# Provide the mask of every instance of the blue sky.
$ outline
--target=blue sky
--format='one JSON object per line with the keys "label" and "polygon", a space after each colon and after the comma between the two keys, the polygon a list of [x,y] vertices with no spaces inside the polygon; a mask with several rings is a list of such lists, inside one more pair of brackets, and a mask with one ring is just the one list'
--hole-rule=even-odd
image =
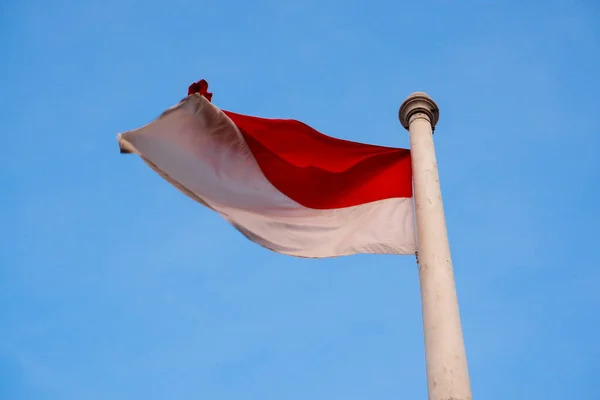
{"label": "blue sky", "polygon": [[597,230],[600,220],[600,137],[597,126],[600,59],[600,5],[593,1],[465,1],[459,2],[337,1],[156,1],[109,0],[102,2],[3,0],[0,6],[0,183],[0,398],[7,400],[184,399],[230,400],[247,399],[423,399],[427,397],[417,267],[409,256],[358,256],[327,260],[302,260],[274,254],[247,241],[225,221],[172,188],[134,156],[119,155],[115,133],[139,127],[185,96],[189,83],[206,77],[218,106],[238,113],[299,119],[328,134],[347,139],[404,148],[409,138],[397,120],[397,108],[410,92],[425,90],[440,104],[441,116],[435,138],[473,390],[478,399],[599,399],[600,278]]}

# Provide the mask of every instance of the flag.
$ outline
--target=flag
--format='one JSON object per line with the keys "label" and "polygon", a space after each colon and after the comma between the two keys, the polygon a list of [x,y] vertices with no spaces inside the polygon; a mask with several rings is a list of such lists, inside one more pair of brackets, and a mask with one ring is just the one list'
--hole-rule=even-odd
{"label": "flag", "polygon": [[212,104],[207,82],[203,80],[190,86],[187,97],[145,126],[117,135],[121,152],[137,154],[161,176],[188,196],[219,214],[251,241],[275,252],[299,257],[320,258],[366,253],[377,254],[414,254],[416,249],[410,150],[357,143],[327,136],[299,121],[288,119],[266,119],[222,110]]}

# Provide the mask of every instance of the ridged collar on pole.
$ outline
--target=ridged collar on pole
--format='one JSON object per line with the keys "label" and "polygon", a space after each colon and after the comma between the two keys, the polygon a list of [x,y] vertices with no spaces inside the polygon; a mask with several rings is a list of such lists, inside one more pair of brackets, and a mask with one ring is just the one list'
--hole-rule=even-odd
{"label": "ridged collar on pole", "polygon": [[402,104],[399,110],[399,118],[402,125],[405,129],[409,130],[410,118],[416,113],[425,113],[429,118],[432,127],[434,129],[439,119],[439,109],[436,103],[424,92],[415,92],[410,95]]}

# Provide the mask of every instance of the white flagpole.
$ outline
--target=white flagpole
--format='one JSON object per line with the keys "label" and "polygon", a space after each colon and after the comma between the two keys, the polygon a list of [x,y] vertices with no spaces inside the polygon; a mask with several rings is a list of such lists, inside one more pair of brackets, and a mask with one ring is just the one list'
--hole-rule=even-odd
{"label": "white flagpole", "polygon": [[453,271],[433,139],[433,130],[439,118],[439,107],[426,93],[417,92],[410,95],[402,104],[399,111],[401,125],[409,131],[412,162],[418,248],[417,256],[421,290],[422,307],[429,400],[471,400],[472,397]]}

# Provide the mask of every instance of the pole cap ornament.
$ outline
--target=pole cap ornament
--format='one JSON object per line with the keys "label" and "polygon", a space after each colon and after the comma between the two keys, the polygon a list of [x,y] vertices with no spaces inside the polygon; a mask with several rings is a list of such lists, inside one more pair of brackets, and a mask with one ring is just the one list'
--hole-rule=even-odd
{"label": "pole cap ornament", "polygon": [[422,113],[427,115],[433,129],[436,125],[439,119],[439,108],[435,102],[424,92],[415,92],[408,96],[408,97],[402,104],[399,110],[399,119],[403,127],[408,130],[410,123],[410,118],[417,113]]}

